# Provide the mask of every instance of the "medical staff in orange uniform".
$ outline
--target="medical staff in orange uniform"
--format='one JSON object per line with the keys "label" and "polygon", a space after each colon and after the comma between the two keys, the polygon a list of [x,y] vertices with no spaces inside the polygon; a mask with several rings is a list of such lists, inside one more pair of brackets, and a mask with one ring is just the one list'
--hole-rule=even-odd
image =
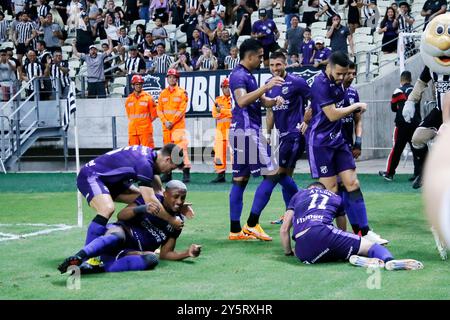
{"label": "medical staff in orange uniform", "polygon": [[219,183],[226,182],[225,176],[226,168],[226,162],[228,143],[228,135],[232,117],[231,108],[231,96],[229,86],[229,79],[225,78],[221,83],[222,95],[216,98],[212,111],[213,118],[216,118],[216,131],[214,148],[215,156],[214,158],[215,170],[218,175],[211,183]]}
{"label": "medical staff in orange uniform", "polygon": [[131,81],[134,91],[126,98],[125,106],[129,122],[128,125],[129,145],[141,145],[154,148],[153,129],[152,123],[157,117],[156,107],[152,96],[143,90],[144,81],[142,76],[138,75],[134,75]]}
{"label": "medical staff in orange uniform", "polygon": [[[169,69],[167,75],[168,87],[161,91],[158,99],[157,114],[162,123],[163,131],[163,140],[164,144],[170,143],[174,143],[180,146],[184,152],[184,162],[183,177],[182,181],[186,183],[190,181],[190,172],[191,164],[187,150],[188,144],[188,140],[185,123],[185,116],[188,100],[188,96],[186,91],[178,86],[178,80],[180,76],[176,69]],[[162,182],[170,181],[172,179],[171,173],[162,177]]]}

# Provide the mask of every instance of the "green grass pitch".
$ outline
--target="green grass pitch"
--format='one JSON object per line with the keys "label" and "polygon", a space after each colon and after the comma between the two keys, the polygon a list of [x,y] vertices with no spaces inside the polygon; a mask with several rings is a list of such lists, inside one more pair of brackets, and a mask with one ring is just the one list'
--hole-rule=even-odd
{"label": "green grass pitch", "polygon": [[[397,176],[393,183],[389,183],[374,175],[361,175],[360,180],[365,197],[371,226],[375,231],[391,241],[388,247],[395,257],[420,259],[425,265],[424,270],[388,272],[383,270],[378,274],[368,273],[366,269],[354,267],[345,262],[314,265],[304,265],[298,262],[295,257],[284,257],[279,240],[279,226],[269,224],[270,220],[277,218],[283,211],[283,202],[279,186],[275,189],[270,203],[261,216],[261,224],[275,240],[271,242],[235,242],[227,240],[229,227],[228,214],[228,200],[229,184],[211,185],[206,183],[213,178],[213,174],[193,174],[189,185],[188,200],[195,204],[196,218],[188,221],[177,244],[177,249],[184,250],[192,243],[203,244],[203,249],[201,257],[180,262],[162,261],[154,271],[140,272],[110,273],[82,276],[79,290],[71,290],[66,287],[67,275],[60,275],[56,267],[63,259],[79,250],[83,244],[87,225],[93,217],[93,211],[84,203],[84,227],[21,239],[0,242],[0,299],[276,299],[448,299],[450,279],[449,262],[440,260],[423,214],[421,194],[411,188],[406,176]],[[15,233],[20,234],[38,231],[46,227],[15,225],[26,223],[65,224],[76,225],[76,213],[75,174],[9,174],[0,176],[0,233]],[[254,192],[259,179],[252,179],[245,194],[242,223],[247,219]],[[311,180],[308,175],[296,175],[296,182],[303,187]],[[177,173],[173,177],[180,178],[181,174]]]}

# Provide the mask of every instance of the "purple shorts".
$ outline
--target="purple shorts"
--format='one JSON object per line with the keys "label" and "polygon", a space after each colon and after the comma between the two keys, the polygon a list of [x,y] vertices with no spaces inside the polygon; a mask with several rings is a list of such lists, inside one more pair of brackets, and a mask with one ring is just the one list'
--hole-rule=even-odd
{"label": "purple shorts", "polygon": [[261,139],[256,135],[249,136],[241,135],[230,135],[230,141],[232,145],[233,153],[233,158],[232,169],[233,177],[243,177],[252,175],[256,177],[261,175],[265,175],[267,172],[275,170],[270,157],[270,151],[266,142]]}
{"label": "purple shorts", "polygon": [[110,184],[106,185],[96,173],[91,171],[84,166],[80,171],[77,177],[77,188],[83,195],[86,199],[89,205],[93,198],[97,195],[102,194],[110,194],[113,200],[118,196],[128,190],[133,183],[126,181],[114,184]]}
{"label": "purple shorts", "polygon": [[278,154],[278,163],[280,167],[285,168],[295,168],[297,162],[301,157],[305,150],[305,139],[303,135],[291,135],[284,138],[280,138],[280,142]]}
{"label": "purple shorts", "polygon": [[350,256],[358,253],[360,246],[361,238],[354,234],[343,231],[331,225],[318,225],[312,227],[305,233],[296,239],[295,252],[298,259],[304,263],[308,264],[312,264],[320,262],[327,262],[343,260],[348,260]]}
{"label": "purple shorts", "polygon": [[356,168],[352,152],[347,144],[343,144],[338,147],[317,147],[310,145],[308,147],[308,156],[312,178],[315,179],[323,177],[330,177],[335,176],[339,173],[348,170]]}

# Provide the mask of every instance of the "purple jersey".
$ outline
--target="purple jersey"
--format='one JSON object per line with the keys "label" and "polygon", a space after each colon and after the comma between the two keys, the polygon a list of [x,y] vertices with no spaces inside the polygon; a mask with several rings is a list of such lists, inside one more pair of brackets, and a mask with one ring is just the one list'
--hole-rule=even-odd
{"label": "purple jersey", "polygon": [[294,232],[294,236],[308,228],[319,225],[333,225],[333,220],[338,216],[345,215],[341,197],[330,191],[325,189],[314,188],[310,189],[301,190],[294,195],[289,204],[288,210],[294,210],[293,222]]}
{"label": "purple jersey", "polygon": [[232,111],[232,122],[230,128],[232,130],[248,130],[250,129],[259,131],[261,126],[261,120],[262,116],[261,107],[262,107],[260,99],[259,99],[244,108],[237,105],[235,94],[235,89],[245,89],[247,93],[249,93],[258,89],[258,85],[256,80],[249,70],[245,68],[242,64],[238,64],[233,70],[230,75],[230,87],[234,104]]}
{"label": "purple jersey", "polygon": [[267,46],[271,44],[276,42],[275,37],[275,33],[277,29],[276,25],[273,20],[269,19],[267,19],[263,21],[262,20],[258,20],[253,23],[252,30],[253,33],[263,33],[265,36],[262,38],[257,39],[262,43],[263,46]]}
{"label": "purple jersey", "polygon": [[332,52],[330,49],[325,47],[321,50],[316,50],[314,56],[314,60],[319,60],[320,62],[328,59]]}
{"label": "purple jersey", "polygon": [[[352,114],[341,119],[342,123],[342,131],[345,142],[353,147],[354,118],[353,114]],[[344,103],[343,107],[347,107],[351,105],[360,101],[357,89],[351,86],[345,90],[345,96]]]}
{"label": "purple jersey", "polygon": [[157,156],[155,151],[148,147],[135,145],[113,150],[88,162],[88,163],[81,169],[89,175],[98,177],[106,185],[113,185],[121,182],[130,181],[138,181],[148,184],[152,182],[154,177],[154,164]]}
{"label": "purple jersey", "polygon": [[301,64],[304,65],[312,65],[311,59],[313,56],[313,55],[315,48],[315,44],[313,40],[309,40],[308,42],[302,42],[299,47],[299,54],[303,55],[302,56],[302,59]]}
{"label": "purple jersey", "polygon": [[[280,137],[283,137],[291,133],[299,133],[298,125],[303,121],[304,110],[307,104],[307,101],[311,96],[310,88],[307,83],[302,77],[287,73],[285,79],[283,86],[275,86],[266,93],[266,96],[270,98],[274,98],[281,95],[285,101],[284,105],[272,107],[274,118],[276,128],[280,131]],[[273,78],[269,78],[266,83],[270,81]]]}
{"label": "purple jersey", "polygon": [[[160,246],[165,244],[169,238],[178,238],[181,233],[181,230],[176,230],[166,221],[160,218],[150,214],[145,214],[144,217],[135,218],[125,221],[119,221],[119,224],[129,230],[130,237],[127,240],[126,247],[142,251],[154,251]],[[141,205],[145,204],[143,199],[140,195],[135,201],[136,205]],[[162,195],[156,194],[156,196],[162,204],[165,198]],[[184,217],[178,214],[177,216],[181,219]],[[170,210],[169,213],[174,214]]]}
{"label": "purple jersey", "polygon": [[333,81],[329,79],[325,73],[322,73],[316,77],[311,88],[311,106],[313,113],[313,117],[310,124],[311,128],[308,139],[308,144],[312,146],[316,146],[337,147],[343,144],[344,140],[341,132],[342,126],[342,121],[330,121],[321,108],[334,104],[336,108],[341,108],[344,104],[344,90],[342,85],[338,85]]}

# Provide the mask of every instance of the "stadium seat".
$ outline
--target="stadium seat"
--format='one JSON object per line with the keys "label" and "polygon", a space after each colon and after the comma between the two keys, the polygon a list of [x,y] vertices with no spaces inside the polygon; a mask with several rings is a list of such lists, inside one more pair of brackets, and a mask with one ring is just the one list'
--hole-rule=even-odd
{"label": "stadium seat", "polygon": [[112,93],[117,94],[123,95],[124,93],[124,91],[125,87],[114,87],[112,91]]}
{"label": "stadium seat", "polygon": [[257,10],[255,11],[251,14],[251,19],[252,23],[253,23],[259,19],[259,15]]}
{"label": "stadium seat", "polygon": [[4,42],[0,44],[0,48],[9,48],[7,47],[13,48],[15,47],[13,42],[7,41],[8,42]]}
{"label": "stadium seat", "polygon": [[73,49],[72,46],[66,45],[68,46],[62,46],[61,48],[62,52],[71,53]]}
{"label": "stadium seat", "polygon": [[112,92],[114,93],[111,93],[109,97],[112,98],[123,98],[123,93],[118,93]]}
{"label": "stadium seat", "polygon": [[354,34],[353,39],[354,44],[360,43],[367,44],[372,44],[373,42],[373,38],[371,35],[361,34]]}
{"label": "stadium seat", "polygon": [[282,25],[285,25],[285,20],[284,16],[282,17],[274,17],[273,20],[276,24],[278,28],[280,26]]}
{"label": "stadium seat", "polygon": [[247,35],[243,35],[239,36],[239,37],[237,41],[237,46],[239,47],[241,43],[247,39],[251,38],[251,36]]}
{"label": "stadium seat", "polygon": [[396,67],[394,62],[389,62],[384,64],[380,63],[379,70],[379,75],[383,75],[389,73],[393,71],[395,67]]}
{"label": "stadium seat", "polygon": [[298,23],[299,27],[303,28],[304,29],[307,27],[306,23],[299,23],[299,25]]}
{"label": "stadium seat", "polygon": [[314,38],[319,36],[324,37],[326,37],[327,31],[322,29],[313,29],[312,28],[311,33],[313,40]]}
{"label": "stadium seat", "polygon": [[126,86],[127,84],[127,77],[116,77],[118,78],[114,78],[114,82],[113,83],[116,87],[121,86]]}
{"label": "stadium seat", "polygon": [[355,46],[355,52],[365,52],[370,51],[376,48],[374,44],[360,44],[357,46]]}
{"label": "stadium seat", "polygon": [[311,24],[310,28],[313,29],[326,29],[326,21],[318,21],[320,22],[315,22]]}
{"label": "stadium seat", "polygon": [[277,27],[278,31],[281,32],[285,32],[287,31],[287,27],[286,24],[278,24]]}
{"label": "stadium seat", "polygon": [[355,30],[355,34],[363,34],[370,35],[371,33],[371,28],[369,27],[360,27]]}
{"label": "stadium seat", "polygon": [[279,40],[280,39],[285,40],[286,38],[286,33],[284,32],[280,32]]}
{"label": "stadium seat", "polygon": [[68,62],[70,69],[77,69],[79,68],[81,64],[79,59],[75,60],[71,60]]}
{"label": "stadium seat", "polygon": [[140,20],[135,20],[133,21],[133,25],[136,25],[141,24],[145,25],[146,21],[145,23],[145,19],[138,19]]}
{"label": "stadium seat", "polygon": [[169,24],[165,26],[164,27],[164,28],[167,32],[169,35],[171,32],[175,32],[177,29],[177,28],[175,24]]}
{"label": "stadium seat", "polygon": [[278,39],[278,42],[277,40],[278,45],[282,48],[284,48],[285,42],[287,40],[283,39]]}

